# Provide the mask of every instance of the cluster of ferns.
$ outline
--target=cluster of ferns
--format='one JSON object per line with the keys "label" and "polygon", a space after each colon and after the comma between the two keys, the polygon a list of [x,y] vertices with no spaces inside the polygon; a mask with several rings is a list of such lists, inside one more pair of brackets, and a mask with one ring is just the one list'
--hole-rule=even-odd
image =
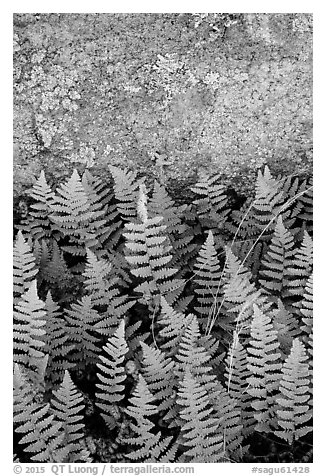
{"label": "cluster of ferns", "polygon": [[86,170],[82,175],[75,170],[70,178],[53,190],[42,172],[30,191],[29,211],[16,229],[14,244],[14,320],[13,324],[14,424],[14,460],[24,462],[125,462],[216,463],[245,461],[256,438],[265,437],[291,448],[312,438],[312,180],[293,177],[273,177],[268,167],[258,172],[254,193],[237,209],[231,209],[226,191],[215,176],[203,176],[191,190],[194,200],[189,204],[181,204],[172,199],[164,185],[156,181],[151,188],[132,171],[110,166],[111,182],[104,182]]}

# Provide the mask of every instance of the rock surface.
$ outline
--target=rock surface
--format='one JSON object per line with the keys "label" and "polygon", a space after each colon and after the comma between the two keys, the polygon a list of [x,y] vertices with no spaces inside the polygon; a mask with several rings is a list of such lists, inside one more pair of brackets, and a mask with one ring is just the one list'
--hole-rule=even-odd
{"label": "rock surface", "polygon": [[257,169],[267,163],[273,173],[310,174],[312,165],[312,16],[307,14],[14,14],[14,170],[15,194],[20,196],[44,168],[50,182],[62,181],[76,166],[82,172],[86,167],[96,174],[108,174],[107,164],[124,165],[147,175],[165,180],[173,190],[182,190],[184,183],[193,183],[199,174],[206,171],[220,174],[222,182],[245,194],[253,185]]}

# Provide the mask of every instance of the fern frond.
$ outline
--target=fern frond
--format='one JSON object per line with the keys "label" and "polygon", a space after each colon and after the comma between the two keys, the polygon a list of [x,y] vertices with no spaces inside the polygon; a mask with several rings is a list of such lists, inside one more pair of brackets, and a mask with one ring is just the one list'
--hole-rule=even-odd
{"label": "fern frond", "polygon": [[51,400],[51,405],[53,413],[57,421],[61,422],[64,432],[64,436],[63,443],[68,451],[69,454],[68,461],[73,463],[90,462],[89,452],[86,449],[83,443],[85,426],[83,420],[83,416],[81,413],[85,406],[83,403],[83,398],[81,394],[77,389],[70,377],[69,373],[66,369],[62,383],[58,390],[53,392],[53,397]]}
{"label": "fern frond", "polygon": [[210,230],[207,238],[200,251],[194,266],[195,273],[194,284],[194,290],[197,295],[197,300],[200,305],[194,308],[201,315],[201,322],[204,319],[209,317],[218,308],[218,304],[221,300],[222,290],[220,285],[221,275],[221,269],[214,243],[214,237],[212,231]]}
{"label": "fern frond", "polygon": [[53,301],[50,291],[49,291],[46,298],[45,305],[45,309],[46,313],[45,318],[45,334],[43,337],[45,344],[43,349],[45,354],[48,355],[48,361],[46,371],[46,380],[56,387],[62,382],[66,370],[70,370],[74,365],[69,360],[69,353],[73,350],[73,346],[68,344],[68,334],[65,321],[61,314],[60,309],[56,302]]}
{"label": "fern frond", "polygon": [[247,379],[251,376],[248,367],[247,353],[240,341],[237,332],[234,332],[232,344],[230,346],[226,361],[225,373],[226,385],[227,391],[233,400],[239,405],[241,412],[241,420],[243,427],[243,432],[244,436],[247,436],[253,432],[255,423],[252,410],[250,408],[250,400],[251,398],[247,392]]}
{"label": "fern frond", "polygon": [[280,298],[277,303],[278,308],[273,310],[273,321],[274,327],[278,333],[278,339],[280,343],[280,349],[287,355],[288,355],[292,346],[293,339],[299,335],[300,331],[299,324],[298,320],[295,315],[288,310],[284,305]]}
{"label": "fern frond", "polygon": [[305,229],[303,235],[303,239],[300,247],[295,254],[292,264],[288,267],[289,274],[288,278],[289,282],[289,294],[296,296],[302,296],[307,280],[312,272],[313,260],[313,243],[312,239],[309,235]]}
{"label": "fern frond", "polygon": [[13,279],[14,301],[17,303],[20,298],[28,289],[38,272],[36,265],[36,261],[31,248],[26,241],[21,231],[19,231],[17,235],[16,241],[14,245],[13,252]]}
{"label": "fern frond", "polygon": [[50,412],[50,405],[37,402],[33,391],[21,371],[20,367],[16,363],[14,373],[14,402],[13,407],[14,411],[14,415],[13,419],[16,433],[25,435],[20,439],[19,444],[24,445],[24,451],[28,453],[32,453],[31,460],[35,462],[44,462],[61,463],[65,462],[68,455],[68,450],[63,445],[64,435],[61,423],[56,421],[54,417]]}
{"label": "fern frond", "polygon": [[257,305],[254,305],[254,316],[251,326],[251,339],[247,349],[248,369],[251,375],[247,377],[247,382],[250,387],[246,390],[252,398],[251,404],[254,409],[254,416],[257,421],[256,430],[260,432],[268,432],[275,426],[275,395],[278,389],[280,377],[281,363],[281,355],[279,351],[279,343],[277,339],[277,332],[273,327],[270,317],[259,309]]}
{"label": "fern frond", "polygon": [[124,332],[124,322],[123,320],[113,336],[109,338],[107,344],[103,347],[104,355],[99,356],[100,362],[97,363],[98,372],[97,376],[100,382],[96,384],[98,392],[96,394],[96,405],[101,411],[101,415],[109,428],[113,430],[121,416],[121,410],[117,404],[124,398],[126,373],[124,367],[125,359],[129,349],[126,342]]}
{"label": "fern frond", "polygon": [[52,244],[52,249],[51,256],[45,265],[41,270],[43,279],[52,286],[62,290],[70,287],[73,277],[71,272],[68,267],[62,252],[59,247],[57,243],[53,241]]}
{"label": "fern frond", "polygon": [[230,459],[234,461],[240,461],[247,450],[248,449],[243,447],[243,428],[241,407],[236,399],[232,398],[231,396],[217,379],[214,380],[211,390],[206,387],[212,405],[214,410],[214,416],[218,418],[220,422],[220,430],[223,436],[223,452],[226,459]]}
{"label": "fern frond", "polygon": [[165,356],[164,352],[149,346],[146,343],[142,342],[140,344],[143,352],[142,359],[143,375],[148,385],[150,391],[156,399],[158,407],[157,408],[158,411],[169,409],[173,404],[173,389],[176,385],[176,382],[174,374],[174,363],[171,358]]}
{"label": "fern frond", "polygon": [[[87,294],[89,295],[94,306],[101,306],[105,305],[107,306],[111,299],[119,293],[118,289],[109,289],[117,283],[117,278],[112,278],[112,265],[107,260],[99,258],[90,250],[87,250],[87,260],[84,273],[83,272],[84,282],[84,287]],[[110,290],[110,298],[107,298],[107,292]],[[109,285],[109,280],[110,276],[113,284]]]}
{"label": "fern frond", "polygon": [[185,206],[176,206],[174,201],[169,195],[166,189],[163,185],[156,181],[155,180],[153,193],[151,198],[148,202],[148,211],[149,217],[162,216],[163,218],[163,223],[166,227],[166,231],[167,235],[177,234],[181,234],[184,230],[181,219]]}
{"label": "fern frond", "polygon": [[[182,330],[181,330],[178,341],[178,345],[173,353],[170,354],[172,357],[175,353],[176,364],[174,372],[179,381],[183,378],[187,369],[191,371],[207,389],[209,392],[211,389],[215,378],[212,374],[211,357],[205,346],[209,341],[205,342],[200,332],[197,318],[190,313],[184,321]],[[169,427],[180,425],[179,418],[179,410],[176,405],[172,405],[168,411],[164,416],[164,420],[168,422]]]}
{"label": "fern frond", "polygon": [[92,249],[98,248],[99,244],[96,234],[96,214],[92,210],[86,194],[77,171],[75,170],[69,180],[58,188],[54,204],[51,205],[52,213],[50,217],[55,224],[60,233],[69,240],[68,246],[62,246],[62,250],[70,253],[74,255],[85,255],[86,251],[85,247]]}
{"label": "fern frond", "polygon": [[[96,230],[96,235],[98,240],[104,249],[113,249],[121,235],[121,229],[122,221],[117,219],[118,215],[118,211],[115,205],[111,203],[114,194],[108,194],[106,186],[100,179],[96,179],[91,175],[89,171],[85,171],[82,177],[82,184],[87,196],[88,201],[90,205],[90,209],[93,213],[94,223]],[[97,253],[104,254],[104,250],[97,250]]]}
{"label": "fern frond", "polygon": [[15,307],[14,315],[13,334],[14,343],[13,348],[14,358],[14,362],[21,364],[32,372],[39,372],[44,365],[45,355],[43,349],[44,345],[45,326],[46,322],[45,318],[46,314],[44,302],[39,299],[36,286],[36,281],[33,281],[28,290],[22,295],[21,299]]}
{"label": "fern frond", "polygon": [[220,427],[220,420],[212,415],[213,409],[210,404],[207,392],[203,386],[191,373],[188,368],[178,390],[177,402],[180,406],[180,417],[184,422],[181,428],[181,433],[179,439],[179,444],[183,445],[185,449],[183,453],[183,462],[210,463],[219,462],[223,457],[223,438]]}
{"label": "fern frond", "polygon": [[159,336],[163,341],[161,345],[162,350],[166,351],[166,355],[170,356],[175,355],[178,351],[178,347],[182,338],[184,331],[188,325],[189,321],[192,317],[192,315],[187,316],[180,312],[175,311],[172,306],[171,306],[162,295],[161,300],[161,311],[160,315],[158,319],[158,325],[160,329]]}
{"label": "fern frond", "polygon": [[261,267],[261,259],[267,251],[267,243],[263,241],[257,241],[257,238],[249,238],[242,240],[236,240],[231,247],[232,251],[239,260],[244,263],[248,270],[250,269],[252,277],[255,281],[257,278],[257,276]]}
{"label": "fern frond", "polygon": [[279,215],[275,228],[271,243],[265,256],[262,261],[262,266],[259,273],[260,279],[259,281],[261,285],[267,293],[280,297],[287,298],[290,294],[289,290],[291,286],[290,280],[291,278],[290,268],[293,262],[293,258],[295,253],[294,248],[294,242],[292,234],[285,227],[283,223],[282,216]]}
{"label": "fern frond", "polygon": [[137,448],[125,454],[127,458],[136,461],[148,462],[147,461],[157,462],[161,461],[161,457],[165,459],[172,437],[162,438],[160,433],[153,433],[154,425],[150,420],[149,417],[157,413],[156,405],[153,403],[155,399],[149,390],[144,378],[140,374],[138,382],[125,412],[131,418],[130,427],[134,436],[125,439],[125,443]]}
{"label": "fern frond", "polygon": [[309,366],[307,361],[307,357],[303,343],[298,339],[294,339],[291,351],[282,368],[282,377],[280,383],[280,393],[276,400],[278,405],[277,414],[278,424],[281,430],[275,430],[276,435],[292,444],[295,441],[313,430],[308,424],[312,417],[309,384]]}
{"label": "fern frond", "polygon": [[87,250],[87,260],[85,270],[83,274],[84,280],[84,289],[91,300],[94,308],[98,311],[101,316],[101,320],[96,325],[96,330],[106,336],[110,336],[115,330],[121,318],[134,303],[127,300],[127,296],[122,296],[118,288],[119,278],[115,276],[111,264],[103,258],[99,258],[89,250]]}
{"label": "fern frond", "polygon": [[268,224],[269,226],[266,230],[267,234],[274,228],[274,217],[277,215],[280,208],[284,201],[284,194],[280,182],[273,178],[269,170],[268,166],[265,166],[264,173],[258,171],[255,197],[252,207],[251,216],[258,234],[263,231]]}
{"label": "fern frond", "polygon": [[54,202],[54,194],[47,182],[44,171],[42,170],[40,175],[28,195],[36,202],[31,204],[31,209],[26,220],[22,224],[19,228],[23,231],[26,231],[30,234],[34,241],[37,240],[48,239],[52,237],[59,238],[58,234],[55,234],[53,228],[53,224],[50,218],[51,208]]}
{"label": "fern frond", "polygon": [[223,299],[216,318],[216,324],[222,328],[233,333],[235,327],[240,327],[242,332],[249,332],[249,328],[253,312],[253,304],[258,303],[263,307],[267,306],[260,292],[251,281],[252,277],[250,272],[238,258],[233,253],[230,248],[226,247],[226,262],[223,281]]}
{"label": "fern frond", "polygon": [[310,360],[310,366],[312,371],[313,344],[313,276],[312,273],[307,282],[303,295],[303,299],[301,303],[300,310],[301,317],[302,321],[301,327],[302,333],[302,339],[306,346],[311,359]]}
{"label": "fern frond", "polygon": [[124,221],[128,221],[132,218],[136,217],[138,190],[140,181],[136,179],[136,174],[133,172],[125,169],[121,169],[110,164],[109,168],[114,180],[114,191],[115,197],[117,201],[117,208],[121,218]]}
{"label": "fern frond", "polygon": [[182,220],[183,214],[187,206],[186,205],[176,206],[163,185],[156,181],[155,180],[153,194],[148,203],[148,211],[149,217],[162,216],[163,218],[163,223],[166,227],[165,231],[170,245],[173,247],[174,253],[171,265],[179,268],[181,273],[185,269],[185,265],[188,263],[196,248],[196,245],[191,243],[193,235],[190,229]]}
{"label": "fern frond", "polygon": [[303,210],[303,204],[300,199],[303,193],[307,193],[305,191],[307,187],[306,185],[306,181],[300,181],[297,177],[293,178],[292,176],[284,177],[281,176],[276,178],[279,182],[284,196],[284,202],[283,207],[287,203],[291,202],[291,206],[287,207],[285,220],[284,221],[287,227],[290,228],[295,237],[300,230],[294,229],[292,227],[294,223],[299,217]]}
{"label": "fern frond", "polygon": [[98,360],[99,349],[98,344],[100,340],[95,331],[96,325],[100,320],[101,318],[97,311],[93,307],[92,302],[90,297],[84,296],[81,300],[71,305],[71,308],[66,310],[65,317],[67,324],[67,331],[69,338],[69,344],[73,344],[74,348],[70,356],[70,361],[75,364],[77,369],[83,369],[89,365],[96,364]]}
{"label": "fern frond", "polygon": [[303,188],[307,191],[298,198],[298,199],[302,206],[302,208],[298,214],[298,218],[303,221],[305,228],[308,232],[312,232],[313,229],[312,225],[313,219],[313,179],[311,178],[304,182]]}
{"label": "fern frond", "polygon": [[132,265],[131,273],[143,281],[140,285],[135,288],[135,291],[143,294],[143,298],[145,303],[157,300],[156,296],[160,294],[173,301],[175,298],[175,292],[179,287],[178,295],[181,291],[183,286],[183,280],[173,278],[178,269],[168,267],[172,258],[170,245],[168,245],[165,233],[165,227],[162,223],[163,217],[156,217],[146,219],[140,223],[126,223],[127,232],[123,234],[127,240],[126,247],[129,253],[126,257],[127,261]]}
{"label": "fern frond", "polygon": [[239,210],[232,210],[231,215],[231,220],[226,222],[225,225],[226,230],[234,237],[238,237],[238,239],[243,240],[255,239],[257,236],[257,230],[253,216],[253,204],[254,200],[252,197],[248,197]]}
{"label": "fern frond", "polygon": [[179,363],[179,368],[177,373],[179,378],[183,376],[187,369],[190,369],[195,376],[200,376],[207,382],[209,381],[211,376],[207,372],[212,369],[208,364],[210,357],[205,348],[199,345],[199,340],[201,336],[197,318],[193,315],[187,326],[181,340],[176,358]]}
{"label": "fern frond", "polygon": [[151,334],[149,330],[141,330],[138,334],[138,330],[142,327],[142,321],[137,321],[133,324],[126,325],[126,339],[129,349],[127,356],[128,359],[132,359],[136,356],[137,359],[141,349],[140,344],[148,339]]}
{"label": "fern frond", "polygon": [[[233,457],[240,457],[239,450],[242,444],[242,427],[240,413],[240,409],[226,392],[212,371],[212,361],[211,356],[207,349],[201,345],[202,340],[199,329],[197,320],[194,316],[186,330],[180,345],[179,351],[176,357],[179,365],[175,372],[179,379],[182,379],[189,370],[193,376],[207,393],[210,404],[214,411],[213,416],[219,419],[220,430],[223,435],[224,443],[224,451],[226,446]],[[174,412],[178,411],[178,415],[181,409],[175,409]],[[170,416],[171,415],[166,415],[166,419]]]}
{"label": "fern frond", "polygon": [[43,273],[47,266],[50,259],[50,249],[49,244],[46,240],[42,239],[39,243],[37,240],[33,242],[33,254],[35,258],[36,265],[39,270],[39,273],[38,278],[41,284],[44,278]]}
{"label": "fern frond", "polygon": [[227,208],[227,197],[225,193],[225,187],[216,183],[220,177],[216,176],[212,176],[204,175],[200,181],[195,186],[191,188],[192,192],[193,192],[201,197],[193,202],[197,207],[198,214],[203,226],[216,231],[221,229],[229,212]]}

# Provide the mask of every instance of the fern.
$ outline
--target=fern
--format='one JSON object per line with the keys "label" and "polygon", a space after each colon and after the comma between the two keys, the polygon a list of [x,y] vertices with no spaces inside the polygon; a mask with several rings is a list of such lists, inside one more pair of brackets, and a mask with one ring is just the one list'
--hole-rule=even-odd
{"label": "fern", "polygon": [[177,270],[168,266],[172,258],[170,245],[168,245],[165,233],[166,226],[162,225],[162,217],[147,218],[147,209],[145,204],[142,200],[142,193],[140,193],[140,198],[138,202],[139,208],[141,215],[141,223],[126,223],[125,227],[128,231],[124,235],[127,240],[126,246],[130,253],[126,257],[127,261],[132,265],[131,273],[135,276],[141,278],[143,282],[135,288],[135,292],[142,292],[144,303],[158,302],[155,296],[160,294],[173,301],[175,294],[174,292],[179,288],[182,290],[183,281],[173,278]]}
{"label": "fern", "polygon": [[42,170],[40,175],[30,191],[29,195],[36,202],[31,204],[31,209],[26,221],[22,223],[21,229],[27,232],[32,236],[33,240],[39,240],[48,239],[52,237],[58,238],[53,229],[53,224],[50,218],[50,216],[54,202],[54,193],[47,183],[44,171]]}
{"label": "fern", "polygon": [[66,311],[65,318],[67,325],[67,331],[69,338],[69,344],[72,344],[74,347],[73,351],[70,355],[70,361],[75,364],[78,369],[83,369],[89,365],[96,364],[98,361],[98,356],[99,352],[98,343],[101,341],[94,331],[96,324],[100,321],[100,317],[98,313],[93,307],[90,297],[84,296],[82,299],[71,305],[71,308]]}
{"label": "fern", "polygon": [[22,294],[27,291],[32,282],[35,278],[38,272],[36,265],[36,261],[31,248],[26,241],[21,231],[18,231],[17,238],[13,250],[13,278],[14,302],[17,303]]}
{"label": "fern", "polygon": [[300,311],[302,322],[301,324],[302,336],[301,335],[303,341],[307,347],[308,352],[310,356],[310,366],[312,371],[313,342],[312,334],[313,332],[313,275],[311,275],[308,280],[303,294],[303,299],[300,307]]}
{"label": "fern", "polygon": [[310,179],[304,181],[303,188],[306,191],[298,199],[302,207],[299,214],[298,212],[298,218],[303,221],[303,225],[308,232],[312,232],[313,210],[313,181],[311,177]]}
{"label": "fern", "polygon": [[192,316],[181,340],[178,353],[176,357],[179,362],[179,367],[178,374],[179,378],[182,377],[186,370],[190,369],[195,376],[201,376],[207,382],[212,379],[208,372],[212,367],[207,367],[207,363],[210,361],[210,357],[205,348],[198,343],[201,336],[197,318]]}
{"label": "fern", "polygon": [[176,357],[179,363],[176,373],[179,379],[183,378],[187,371],[191,371],[192,374],[207,392],[209,402],[213,409],[213,416],[219,419],[220,431],[223,435],[224,447],[223,451],[226,457],[226,447],[228,447],[229,454],[237,458],[239,448],[242,444],[240,410],[229,396],[212,371],[212,361],[211,356],[207,349],[201,345],[203,341],[200,334],[197,319],[194,317],[189,324],[180,345],[179,352]]}
{"label": "fern", "polygon": [[87,260],[85,270],[83,274],[84,280],[84,290],[91,300],[93,307],[98,311],[101,316],[101,320],[96,325],[97,331],[105,335],[112,335],[117,326],[120,319],[133,304],[132,302],[128,301],[125,296],[121,296],[118,288],[119,278],[115,276],[112,271],[112,266],[107,260],[99,258],[89,250],[87,250]]}
{"label": "fern", "polygon": [[[247,240],[250,240],[250,248],[258,237],[264,241],[270,237],[270,233],[274,228],[275,218],[278,214],[284,204],[285,194],[283,190],[282,181],[273,178],[268,167],[266,165],[263,172],[258,170],[255,189],[255,198],[248,197],[240,209],[232,211],[232,222],[226,224],[227,229],[234,235],[240,238],[240,242],[244,239],[244,247]],[[237,249],[237,254],[242,260],[244,251],[239,252]],[[284,212],[287,218],[289,212]],[[293,221],[288,224],[289,227]]]}
{"label": "fern", "polygon": [[192,192],[193,192],[201,197],[193,202],[197,207],[198,214],[203,226],[217,231],[222,229],[223,224],[224,224],[229,211],[226,206],[227,204],[227,197],[225,193],[225,189],[223,185],[219,185],[216,183],[219,178],[218,176],[212,176],[204,175],[200,181],[195,186],[191,188]]}
{"label": "fern", "polygon": [[148,209],[149,217],[162,216],[163,218],[162,224],[166,226],[166,230],[165,230],[169,244],[173,247],[174,255],[170,265],[180,268],[180,275],[184,274],[186,267],[196,248],[195,244],[191,243],[193,236],[190,229],[182,220],[183,214],[187,206],[186,205],[176,206],[175,203],[168,194],[164,186],[155,181],[153,194],[151,199],[148,204]]}
{"label": "fern", "polygon": [[93,305],[99,307],[105,306],[107,308],[111,300],[119,294],[118,288],[113,287],[119,282],[117,278],[112,277],[112,265],[104,259],[99,258],[89,250],[87,250],[87,260],[85,270],[83,274],[84,280],[84,288],[86,292],[90,297]]}
{"label": "fern", "polygon": [[121,235],[121,221],[117,220],[118,212],[115,205],[111,204],[113,193],[107,195],[107,190],[104,183],[100,180],[96,180],[90,173],[89,171],[85,171],[82,177],[82,184],[87,196],[90,208],[96,221],[96,232],[97,238],[103,248],[112,250],[117,243]]}
{"label": "fern", "polygon": [[278,389],[280,377],[281,363],[281,355],[279,351],[279,343],[277,339],[277,331],[273,329],[270,317],[262,312],[257,305],[254,305],[254,316],[251,327],[251,339],[247,349],[248,353],[248,369],[251,375],[247,377],[247,382],[249,386],[247,391],[253,398],[251,404],[254,409],[254,416],[257,421],[256,431],[263,432],[269,432],[275,425],[275,395]]}
{"label": "fern", "polygon": [[225,227],[228,232],[235,238],[240,238],[240,240],[247,240],[252,239],[257,236],[257,230],[253,216],[253,206],[254,200],[252,197],[248,197],[242,205],[239,210],[233,210],[231,213],[231,220],[225,223]]}
{"label": "fern", "polygon": [[112,165],[108,167],[114,179],[114,191],[115,197],[117,201],[117,208],[121,218],[124,221],[128,221],[132,218],[136,217],[138,189],[140,181],[136,180],[136,175],[131,171],[124,170]]}
{"label": "fern", "polygon": [[226,248],[226,261],[223,282],[223,299],[211,325],[210,329],[214,323],[220,327],[233,335],[233,331],[238,327],[243,332],[249,332],[249,328],[253,312],[253,303],[259,303],[264,309],[267,305],[261,296],[261,292],[257,290],[255,286],[251,281],[252,277],[250,271],[238,259],[229,248]]}
{"label": "fern", "polygon": [[214,384],[208,393],[214,410],[214,415],[220,419],[220,430],[223,435],[223,451],[225,458],[237,461],[241,460],[248,449],[243,446],[243,426],[241,416],[241,408],[236,400],[232,398],[219,381],[215,380]]}
{"label": "fern", "polygon": [[86,449],[83,441],[84,437],[83,431],[85,427],[83,421],[83,417],[80,413],[85,407],[82,396],[72,381],[68,371],[66,369],[62,383],[58,390],[53,392],[53,397],[51,400],[51,405],[53,413],[57,421],[61,422],[64,433],[63,443],[68,453],[68,461],[73,463],[84,462],[90,462],[89,453]]}
{"label": "fern", "polygon": [[14,373],[14,401],[13,403],[14,415],[13,419],[15,427],[15,432],[24,436],[19,440],[20,445],[24,445],[24,451],[32,454],[30,459],[35,462],[45,462],[60,463],[65,462],[68,455],[68,449],[64,447],[64,434],[61,423],[56,421],[54,417],[50,412],[50,405],[39,403],[35,400],[35,394],[21,371],[20,367],[16,363]]}
{"label": "fern", "polygon": [[20,461],[89,463],[93,454],[96,461],[180,463],[264,461],[273,458],[274,450],[264,458],[255,453],[261,440],[266,448],[274,438],[277,451],[284,447],[293,461],[298,459],[298,444],[304,452],[311,432],[313,332],[312,191],[310,182],[292,177],[273,177],[268,168],[258,174],[255,195],[230,214],[225,189],[217,183],[217,175],[204,177],[193,188],[195,203],[183,206],[172,199],[164,186],[156,181],[149,197],[143,179],[138,180],[135,173],[112,166],[109,184],[86,171],[81,179],[76,170],[53,194],[42,173],[32,190],[33,205],[26,221],[19,227],[30,231],[24,235],[20,230],[14,244],[14,427],[16,435],[14,451]]}
{"label": "fern", "polygon": [[148,345],[142,341],[141,346],[143,353],[142,361],[143,371],[143,375],[148,385],[149,390],[153,395],[157,403],[157,411],[168,410],[174,404],[173,395],[173,390],[176,385],[174,373],[174,363],[171,358],[165,356],[163,352]]}
{"label": "fern", "polygon": [[273,321],[274,327],[278,333],[278,339],[280,343],[280,349],[287,355],[289,354],[294,338],[299,335],[300,331],[299,324],[298,320],[294,314],[288,310],[280,299],[279,299],[277,303],[277,309],[273,309]]}
{"label": "fern", "polygon": [[46,313],[45,318],[45,335],[43,336],[44,344],[44,351],[48,357],[46,372],[46,378],[47,382],[56,387],[62,382],[65,372],[73,367],[75,365],[69,362],[69,354],[74,348],[74,346],[68,344],[68,337],[67,326],[65,321],[61,314],[59,306],[53,301],[50,291],[49,291],[46,298],[45,305],[45,309]]}
{"label": "fern", "polygon": [[175,355],[178,351],[178,347],[180,343],[185,330],[189,322],[193,315],[190,315],[186,317],[183,313],[175,311],[172,306],[168,303],[164,297],[161,297],[161,312],[158,321],[158,325],[160,329],[159,334],[160,340],[162,340],[161,348],[165,351],[168,356]]}
{"label": "fern", "polygon": [[52,211],[51,218],[62,235],[68,239],[69,244],[61,249],[74,255],[86,255],[85,247],[92,249],[96,249],[99,245],[96,234],[97,221],[96,213],[92,210],[86,194],[77,171],[75,170],[66,184],[61,185],[57,190],[57,194],[55,197],[55,202],[51,206]]}
{"label": "fern", "polygon": [[297,239],[298,234],[299,235],[301,228],[293,228],[292,225],[297,222],[303,210],[304,206],[301,200],[302,195],[306,194],[307,186],[306,181],[301,181],[296,177],[289,176],[289,177],[277,177],[283,192],[285,202],[283,205],[283,209],[286,203],[290,205],[286,207],[287,211],[286,227],[292,227],[292,232]]}
{"label": "fern", "polygon": [[[169,448],[172,438],[170,437],[162,438],[160,431],[156,434],[151,431],[155,426],[148,418],[157,413],[156,405],[153,403],[155,399],[149,390],[144,378],[140,375],[137,385],[130,400],[130,404],[124,412],[131,418],[130,427],[134,436],[125,439],[125,443],[137,448],[126,453],[126,457],[134,461],[151,462],[159,462],[167,460],[166,454],[169,452]],[[173,456],[173,450],[170,455]]]}
{"label": "fern", "polygon": [[292,265],[295,252],[294,249],[294,242],[292,234],[284,227],[282,217],[279,215],[271,243],[265,256],[262,261],[262,267],[259,274],[261,286],[266,290],[266,292],[275,296],[286,298],[292,293],[290,291],[291,287],[291,274],[290,269]]}
{"label": "fern", "polygon": [[44,271],[47,266],[50,259],[50,250],[49,245],[47,241],[43,239],[44,240],[38,241],[34,241],[32,245],[34,258],[35,258],[36,267],[39,269],[38,280],[40,284],[41,285],[44,279]]}
{"label": "fern", "polygon": [[311,238],[308,233],[304,230],[303,240],[300,247],[295,254],[293,260],[292,265],[290,265],[288,270],[290,275],[288,278],[289,282],[289,294],[296,296],[302,296],[307,280],[312,272],[313,258],[313,242]]}
{"label": "fern", "polygon": [[116,426],[118,421],[121,417],[121,411],[118,404],[124,398],[126,377],[124,369],[125,360],[128,349],[124,334],[124,322],[122,321],[115,333],[111,338],[109,338],[107,344],[103,347],[104,355],[99,355],[100,362],[97,363],[98,372],[97,376],[100,382],[96,384],[98,392],[96,394],[96,405],[101,411],[101,415],[108,427],[112,429]]}
{"label": "fern", "polygon": [[264,174],[259,170],[256,183],[256,192],[251,214],[252,218],[251,218],[258,233],[265,231],[267,232],[267,236],[271,229],[273,229],[274,223],[274,219],[277,215],[284,200],[284,194],[280,182],[273,178],[267,166],[264,167]]}
{"label": "fern", "polygon": [[[73,275],[68,267],[64,256],[57,243],[53,241],[51,254],[47,261],[42,263],[41,275],[44,281],[50,285],[52,290],[56,290],[57,294],[61,296],[61,299],[67,297],[61,295],[65,295],[67,291],[72,287]],[[64,294],[62,291],[66,291]]]}
{"label": "fern", "polygon": [[209,231],[208,236],[200,251],[194,266],[195,271],[194,286],[194,290],[197,295],[197,300],[200,305],[194,308],[200,315],[203,320],[216,312],[221,299],[222,290],[220,285],[221,277],[221,272],[220,265],[214,245],[214,237],[212,231]]}
{"label": "fern", "polygon": [[277,412],[278,424],[281,430],[276,430],[275,434],[292,444],[294,440],[298,439],[310,432],[311,428],[308,423],[311,420],[312,414],[309,402],[310,398],[309,383],[309,366],[307,362],[307,356],[304,346],[299,339],[294,339],[291,351],[282,368],[282,377],[280,383],[280,395],[276,399],[278,406]]}
{"label": "fern", "polygon": [[29,288],[23,295],[21,299],[15,307],[14,316],[13,334],[14,344],[14,362],[21,364],[27,369],[36,375],[43,372],[46,361],[46,357],[43,351],[44,343],[45,326],[46,322],[45,318],[46,314],[44,302],[38,298],[36,286],[36,281],[34,281]]}
{"label": "fern", "polygon": [[206,390],[191,373],[189,369],[185,373],[184,377],[180,384],[178,392],[177,402],[180,406],[180,417],[184,422],[181,429],[179,440],[185,449],[182,458],[182,462],[211,463],[222,461],[223,455],[223,446],[222,435],[220,429],[220,423],[219,419],[212,416],[213,410],[209,402],[209,398]]}
{"label": "fern", "polygon": [[[211,357],[201,342],[201,334],[199,328],[198,320],[195,316],[191,315],[188,318],[188,323],[182,336],[176,356],[177,365],[176,368],[175,373],[179,381],[182,380],[186,371],[190,370],[195,377],[203,384],[208,392],[211,392],[212,388],[214,387],[215,377],[212,373],[212,369],[210,361]],[[166,420],[170,422],[170,425],[176,425],[178,421],[177,415],[179,411],[176,407],[172,407],[169,413],[165,417]]]}
{"label": "fern", "polygon": [[253,413],[250,407],[250,402],[251,398],[247,391],[247,379],[250,378],[250,372],[248,368],[248,364],[247,353],[240,341],[237,332],[234,332],[233,340],[230,346],[226,361],[225,375],[227,391],[234,401],[239,405],[241,413],[241,420],[243,428],[243,433],[246,437],[254,431],[255,421],[253,417]]}

